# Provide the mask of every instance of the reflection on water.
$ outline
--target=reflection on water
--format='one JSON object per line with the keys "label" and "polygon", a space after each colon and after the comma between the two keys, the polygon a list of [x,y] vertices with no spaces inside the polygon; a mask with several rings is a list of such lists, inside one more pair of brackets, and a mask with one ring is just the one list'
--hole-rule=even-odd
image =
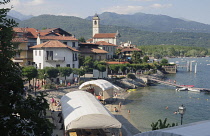
{"label": "reflection on water", "polygon": [[[169,123],[180,123],[180,115],[173,114],[178,108],[183,103],[186,107],[186,114],[184,115],[183,124],[210,119],[210,95],[203,92],[199,93],[191,92],[176,92],[174,87],[171,87],[163,85],[154,86],[142,88],[135,92],[131,92],[131,95],[127,98],[133,102],[127,104],[126,109],[131,109],[130,119],[140,131],[144,132],[145,131],[151,131],[151,122],[157,122],[158,119],[163,119],[168,118]],[[178,84],[195,85],[195,87],[206,88],[210,88],[210,65],[206,64],[210,63],[209,58],[192,58],[198,65],[197,75],[193,72],[187,72],[185,68],[180,68],[178,73],[176,74],[167,75],[167,80],[176,80]],[[172,59],[168,61],[178,62],[177,61],[181,62],[182,59]],[[186,60],[182,60],[183,61],[187,62]],[[168,106],[168,109],[165,107]]]}

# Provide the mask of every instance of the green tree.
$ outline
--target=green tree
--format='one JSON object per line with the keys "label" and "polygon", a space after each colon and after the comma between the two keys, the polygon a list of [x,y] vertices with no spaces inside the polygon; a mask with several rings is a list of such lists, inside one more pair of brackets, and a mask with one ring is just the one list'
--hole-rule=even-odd
{"label": "green tree", "polygon": [[100,64],[97,65],[97,70],[99,70],[99,72],[102,72],[102,78],[103,76],[103,72],[107,71],[106,70],[106,65]]}
{"label": "green tree", "polygon": [[115,53],[117,56],[120,61],[120,57],[122,49],[120,49],[118,48]]}
{"label": "green tree", "polygon": [[120,68],[120,66],[118,65],[113,64],[109,65],[109,69],[113,72],[112,73],[118,74],[118,72]]}
{"label": "green tree", "polygon": [[178,126],[177,122],[176,124],[174,123],[171,124],[167,123],[167,118],[165,118],[163,122],[160,118],[156,123],[153,123],[151,124],[152,130],[164,129],[165,128],[171,127]]}
{"label": "green tree", "polygon": [[61,76],[64,77],[65,77],[65,85],[67,85],[66,81],[66,77],[71,75],[72,71],[73,70],[69,67],[59,67],[58,69],[59,71]]}
{"label": "green tree", "polygon": [[161,64],[164,65],[168,64],[168,60],[164,58],[161,60]]}
{"label": "green tree", "polygon": [[35,67],[31,66],[25,66],[24,68],[23,66],[22,73],[24,77],[26,77],[30,85],[30,81],[38,76],[38,71]]}
{"label": "green tree", "polygon": [[82,66],[84,66],[88,69],[86,71],[90,72],[90,71],[94,70],[92,69],[94,66],[94,61],[92,57],[86,57],[84,60],[84,65]]}
{"label": "green tree", "polygon": [[86,41],[84,37],[80,37],[78,40],[79,42],[86,43]]}
{"label": "green tree", "polygon": [[134,51],[132,54],[131,58],[132,62],[136,64],[141,63],[142,63],[141,56],[141,52]]}
{"label": "green tree", "polygon": [[149,59],[149,57],[148,56],[144,56],[142,61],[146,63],[148,63]]}
{"label": "green tree", "polygon": [[[46,73],[46,75],[49,79],[51,79],[52,82],[52,78],[56,78],[58,76],[59,70],[57,68],[54,68],[54,67],[46,67],[44,69]],[[53,83],[51,82],[51,83]]]}
{"label": "green tree", "polygon": [[79,67],[84,66],[84,63],[85,57],[81,55],[78,56],[79,62]]}
{"label": "green tree", "polygon": [[85,69],[81,68],[73,68],[72,71],[73,69],[73,74],[79,75],[78,76],[78,83],[80,83],[80,77],[84,75],[85,73]]}
{"label": "green tree", "polygon": [[[6,18],[6,16],[10,9],[0,9],[0,67],[0,107],[0,129],[1,135],[6,136],[14,136],[45,135],[51,135],[52,131],[52,124],[46,119],[44,117],[46,114],[45,110],[48,109],[47,101],[43,98],[36,97],[28,96],[27,98],[22,94],[24,93],[22,75],[22,71],[19,65],[15,64],[11,59],[16,53],[14,49],[14,43],[11,42],[14,34],[13,27],[15,27],[18,25],[14,21]],[[4,0],[0,2],[0,5],[10,2],[9,0]],[[42,111],[42,115],[36,113]],[[42,103],[39,102],[41,98]]]}
{"label": "green tree", "polygon": [[126,69],[126,65],[122,64],[121,66],[120,64],[120,70],[122,71],[122,75],[125,73]]}

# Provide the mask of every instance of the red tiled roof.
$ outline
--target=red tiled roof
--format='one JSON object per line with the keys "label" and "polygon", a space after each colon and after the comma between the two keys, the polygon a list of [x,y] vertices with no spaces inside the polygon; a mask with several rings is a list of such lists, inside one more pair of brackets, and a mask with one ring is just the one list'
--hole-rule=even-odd
{"label": "red tiled roof", "polygon": [[115,33],[97,33],[99,34],[95,34],[93,38],[115,38],[117,34]]}
{"label": "red tiled roof", "polygon": [[87,42],[92,42],[93,41],[92,37],[91,39],[88,39]]}
{"label": "red tiled roof", "polygon": [[[26,37],[37,38],[38,32],[39,31],[34,28],[21,28],[15,27],[12,29],[16,32],[25,33],[29,35],[26,35]],[[31,33],[31,35],[28,34]]]}
{"label": "red tiled roof", "polygon": [[[38,34],[41,36],[47,36],[45,35],[50,34],[54,32],[51,31],[58,29],[59,28],[54,28],[42,30],[38,30],[34,28],[23,28],[15,27],[12,29],[16,32],[26,33],[27,34],[26,37],[35,38],[37,38]],[[54,33],[54,34],[58,35],[62,35],[58,33]],[[67,36],[65,37],[69,37],[71,36]]]}
{"label": "red tiled roof", "polygon": [[28,42],[28,39],[26,38],[14,38],[13,37],[12,42],[19,42],[23,43],[24,42]]}
{"label": "red tiled roof", "polygon": [[114,44],[113,44],[103,41],[99,41],[94,44],[103,45],[114,46],[118,46]]}
{"label": "red tiled roof", "polygon": [[49,29],[40,30],[38,31],[48,33],[53,31],[57,29],[58,28],[47,28]]}
{"label": "red tiled roof", "polygon": [[41,48],[45,47],[50,48],[68,48],[73,51],[77,52],[78,50],[69,46],[67,46],[67,45],[62,43],[62,42],[55,40],[50,40],[52,41],[48,41],[41,44],[30,47],[31,48]]}
{"label": "red tiled roof", "polygon": [[130,63],[126,61],[122,62],[115,61],[112,61],[108,62],[105,63],[109,64],[128,64]]}
{"label": "red tiled roof", "polygon": [[79,40],[71,36],[40,36],[40,39],[55,40],[72,40],[77,41]]}
{"label": "red tiled roof", "polygon": [[108,53],[108,52],[102,49],[96,48],[81,48],[78,50],[82,53],[80,54],[85,53],[89,53],[89,54],[94,53],[101,54],[99,53],[104,54]]}
{"label": "red tiled roof", "polygon": [[117,49],[121,49],[121,52],[132,51],[142,51],[140,49],[136,48],[124,47],[117,47]]}

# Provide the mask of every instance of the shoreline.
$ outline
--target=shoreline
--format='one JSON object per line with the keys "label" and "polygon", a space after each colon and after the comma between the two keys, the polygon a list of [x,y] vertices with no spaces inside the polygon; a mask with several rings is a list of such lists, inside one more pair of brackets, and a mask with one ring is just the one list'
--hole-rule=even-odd
{"label": "shoreline", "polygon": [[[133,124],[130,119],[130,114],[132,114],[133,113],[128,113],[126,106],[127,101],[127,97],[131,96],[130,95],[130,93],[125,91],[121,88],[120,90],[117,90],[117,97],[113,98],[116,100],[110,104],[103,105],[115,116],[115,117],[118,121],[122,123],[122,128],[121,128],[123,135],[124,136],[132,136],[135,134],[140,133],[140,132]],[[45,97],[49,104],[49,107],[50,111],[57,111],[59,110],[55,107],[57,106],[52,106],[51,101],[50,101],[52,97],[57,101],[60,101],[61,97],[67,93],[78,90],[78,86],[73,86],[75,87],[65,88],[60,88],[57,90],[46,90],[46,93],[49,95]],[[114,107],[118,107],[116,108],[120,111],[117,112],[114,112]],[[119,104],[121,101],[121,107],[120,109]],[[57,131],[60,133],[62,133],[58,131],[60,130],[54,130]],[[41,91],[45,91],[43,90],[38,90]],[[133,133],[134,132],[136,133]]]}

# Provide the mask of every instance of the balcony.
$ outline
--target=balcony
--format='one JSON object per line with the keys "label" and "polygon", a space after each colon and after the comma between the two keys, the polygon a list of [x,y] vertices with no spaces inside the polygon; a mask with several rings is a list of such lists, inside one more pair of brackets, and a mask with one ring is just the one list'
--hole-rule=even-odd
{"label": "balcony", "polygon": [[23,58],[19,58],[15,57],[17,58],[13,58],[13,62],[19,63],[23,62]]}
{"label": "balcony", "polygon": [[45,61],[48,62],[64,62],[65,61],[65,57],[45,57]]}

